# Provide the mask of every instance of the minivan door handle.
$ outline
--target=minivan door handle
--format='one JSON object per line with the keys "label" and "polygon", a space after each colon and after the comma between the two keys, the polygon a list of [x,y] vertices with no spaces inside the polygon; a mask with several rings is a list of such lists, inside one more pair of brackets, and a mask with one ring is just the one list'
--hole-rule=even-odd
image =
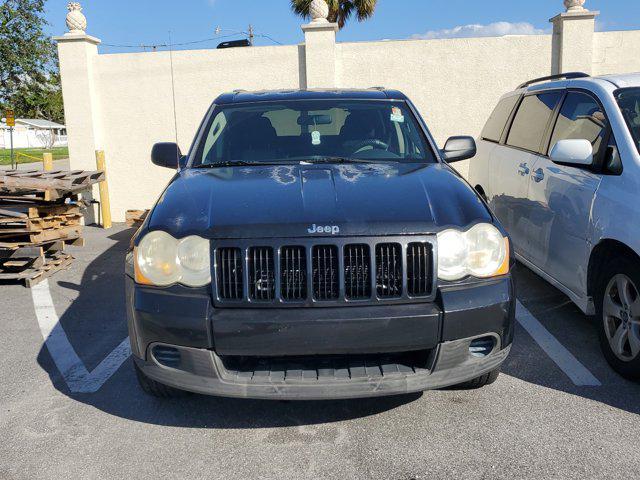
{"label": "minivan door handle", "polygon": [[525,176],[529,174],[530,173],[530,169],[528,167],[527,163],[521,163],[519,166],[518,172],[521,176]]}
{"label": "minivan door handle", "polygon": [[544,172],[541,167],[540,169],[535,170],[532,176],[533,180],[537,183],[538,183],[544,180],[545,177]]}

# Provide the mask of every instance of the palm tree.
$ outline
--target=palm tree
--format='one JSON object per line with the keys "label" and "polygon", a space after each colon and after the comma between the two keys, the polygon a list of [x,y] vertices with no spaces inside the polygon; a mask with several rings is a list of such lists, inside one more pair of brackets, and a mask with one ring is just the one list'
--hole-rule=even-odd
{"label": "palm tree", "polygon": [[[355,13],[359,21],[363,21],[373,16],[377,4],[377,0],[325,0],[329,7],[329,12],[328,21],[338,23],[340,30],[344,27],[349,18]],[[291,6],[294,13],[305,18],[309,18],[309,11],[312,0],[291,0]]]}

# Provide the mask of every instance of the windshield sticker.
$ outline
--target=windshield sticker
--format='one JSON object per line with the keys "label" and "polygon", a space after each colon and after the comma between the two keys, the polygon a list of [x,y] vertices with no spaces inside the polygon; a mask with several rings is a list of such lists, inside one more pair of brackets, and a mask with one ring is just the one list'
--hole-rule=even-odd
{"label": "windshield sticker", "polygon": [[404,123],[405,119],[400,108],[398,107],[392,107],[391,120],[393,122],[400,123]]}
{"label": "windshield sticker", "polygon": [[311,136],[312,140],[312,144],[317,146],[321,144],[321,135],[319,131],[312,131]]}

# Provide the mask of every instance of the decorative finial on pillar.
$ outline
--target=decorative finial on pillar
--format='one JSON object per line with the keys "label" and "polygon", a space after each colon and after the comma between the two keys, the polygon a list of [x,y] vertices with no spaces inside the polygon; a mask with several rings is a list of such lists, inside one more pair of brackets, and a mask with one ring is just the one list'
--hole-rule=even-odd
{"label": "decorative finial on pillar", "polygon": [[82,8],[79,2],[70,2],[67,7],[68,11],[66,18],[66,24],[69,30],[68,34],[85,34],[87,26],[87,21],[85,16],[82,12]]}
{"label": "decorative finial on pillar", "polygon": [[586,2],[586,0],[564,0],[564,4],[567,12],[584,12],[589,11],[583,6]]}
{"label": "decorative finial on pillar", "polygon": [[312,19],[312,23],[328,23],[329,9],[328,5],[325,0],[312,0],[310,7],[309,12]]}

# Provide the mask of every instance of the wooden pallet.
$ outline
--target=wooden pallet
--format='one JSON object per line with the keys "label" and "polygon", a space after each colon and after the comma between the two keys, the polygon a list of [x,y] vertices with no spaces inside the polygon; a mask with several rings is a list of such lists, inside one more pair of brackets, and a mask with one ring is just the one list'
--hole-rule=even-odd
{"label": "wooden pallet", "polygon": [[143,223],[147,216],[150,210],[127,210],[125,217],[126,223],[128,227],[139,227]]}
{"label": "wooden pallet", "polygon": [[65,226],[37,231],[26,231],[23,229],[0,229],[0,248],[5,247],[10,247],[12,243],[21,246],[25,243],[28,244],[39,244],[57,240],[76,239],[82,236],[82,225],[74,225],[72,226]]}
{"label": "wooden pallet", "polygon": [[40,204],[22,200],[24,201],[16,201],[0,203],[0,221],[8,221],[9,218],[20,219],[29,219],[46,217],[58,215],[77,214],[81,214],[81,209],[84,205],[78,203],[60,204]]}
{"label": "wooden pallet", "polygon": [[33,170],[29,171],[0,171],[0,281],[19,281],[30,287],[56,272],[66,268],[72,263],[72,257],[63,251],[66,245],[84,246],[82,235],[82,209],[89,205],[80,198],[80,192],[105,179],[103,171],[50,171]]}
{"label": "wooden pallet", "polygon": [[62,198],[66,195],[87,189],[93,184],[105,181],[105,174],[101,171],[85,171],[81,170],[65,171],[60,170],[47,172],[39,170],[19,171],[14,170],[0,172],[0,199],[4,198],[13,199],[22,197],[26,195],[46,201],[51,201]]}
{"label": "wooden pallet", "polygon": [[0,217],[0,234],[7,233],[25,233],[40,232],[44,230],[61,228],[67,226],[81,226],[82,214],[77,213],[54,215],[45,217],[31,218]]}
{"label": "wooden pallet", "polygon": [[26,287],[30,288],[35,285],[54,274],[62,270],[68,269],[73,260],[72,256],[61,251],[46,255],[42,264],[32,265],[27,265],[25,269],[18,271],[0,271],[0,281],[18,281],[24,283]]}

